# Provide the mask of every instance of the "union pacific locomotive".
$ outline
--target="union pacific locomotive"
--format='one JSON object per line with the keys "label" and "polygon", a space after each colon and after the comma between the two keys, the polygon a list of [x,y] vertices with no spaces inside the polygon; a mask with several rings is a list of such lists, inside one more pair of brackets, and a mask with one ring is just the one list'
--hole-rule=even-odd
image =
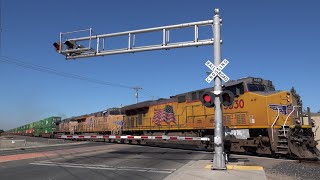
{"label": "union pacific locomotive", "polygon": [[[284,155],[292,157],[305,158],[317,158],[320,154],[319,150],[316,147],[317,143],[314,139],[314,135],[311,122],[305,121],[302,115],[302,107],[297,105],[297,101],[290,92],[276,90],[271,81],[258,78],[249,77],[227,82],[222,89],[232,92],[234,99],[232,105],[223,107],[223,121],[225,129],[225,150],[230,152],[251,153],[278,156]],[[108,110],[63,120],[57,127],[55,133],[64,134],[110,134],[133,135],[164,135],[202,137],[207,137],[213,140],[214,128],[214,108],[204,106],[201,102],[204,92],[208,92],[213,91],[213,87],[176,95],[169,98],[143,102],[119,108],[112,108]],[[213,141],[200,141],[197,144],[199,147],[213,149]]]}

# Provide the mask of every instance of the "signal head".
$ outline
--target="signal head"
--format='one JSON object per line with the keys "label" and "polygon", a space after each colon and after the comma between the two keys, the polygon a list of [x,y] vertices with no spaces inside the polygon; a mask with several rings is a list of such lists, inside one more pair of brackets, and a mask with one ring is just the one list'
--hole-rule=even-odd
{"label": "signal head", "polygon": [[68,48],[69,49],[74,49],[75,47],[75,43],[67,40],[68,41],[65,41],[64,45],[65,43]]}
{"label": "signal head", "polygon": [[209,107],[214,107],[214,99],[215,95],[211,92],[205,92],[200,96],[200,100],[204,106]]}
{"label": "signal head", "polygon": [[55,42],[53,44],[54,48],[55,46],[56,51],[59,51],[60,50],[60,46],[59,43]]}
{"label": "signal head", "polygon": [[223,106],[232,106],[234,101],[234,97],[235,97],[234,93],[228,90],[223,91],[219,96],[220,100],[220,101]]}

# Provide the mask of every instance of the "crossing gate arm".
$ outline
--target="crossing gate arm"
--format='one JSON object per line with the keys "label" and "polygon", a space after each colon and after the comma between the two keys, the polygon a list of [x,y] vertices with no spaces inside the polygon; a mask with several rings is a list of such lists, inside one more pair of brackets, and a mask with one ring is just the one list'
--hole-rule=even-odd
{"label": "crossing gate arm", "polygon": [[189,141],[210,141],[210,138],[206,137],[190,137],[172,136],[141,136],[123,135],[81,135],[60,135],[56,137],[62,139],[118,139],[137,140],[162,140]]}
{"label": "crossing gate arm", "polygon": [[[213,38],[207,39],[199,39],[199,27],[204,26],[213,26],[213,20],[206,20],[208,21],[203,21],[187,23],[174,25],[157,27],[137,30],[121,32],[106,34],[97,35],[93,35],[92,28],[84,30],[68,32],[64,33],[60,33],[60,48],[59,53],[63,55],[68,59],[72,59],[90,57],[111,55],[118,54],[130,53],[155,50],[178,48],[209,45],[213,45],[214,40]],[[135,40],[138,38],[134,35],[148,33],[151,32],[162,32],[162,40],[160,39],[161,44],[153,45],[135,46]],[[190,41],[185,41],[170,43],[170,30],[187,28],[194,27],[194,35],[190,37]],[[76,44],[87,43],[89,45],[86,47],[80,47],[76,46],[73,48],[63,48],[63,41],[64,43],[63,35],[81,32],[89,31],[89,36],[74,38],[66,39],[66,41],[74,42]],[[119,36],[127,36],[128,40],[127,42],[127,46],[123,48],[108,48],[113,44],[108,44],[108,38],[116,37]],[[109,46],[106,49],[106,43]],[[96,43],[95,45],[92,43]]]}

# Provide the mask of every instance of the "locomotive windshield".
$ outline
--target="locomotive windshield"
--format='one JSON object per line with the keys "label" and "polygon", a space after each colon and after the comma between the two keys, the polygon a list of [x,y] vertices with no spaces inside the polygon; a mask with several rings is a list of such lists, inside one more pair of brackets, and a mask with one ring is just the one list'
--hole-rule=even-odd
{"label": "locomotive windshield", "polygon": [[110,113],[108,114],[113,115],[120,115],[121,114],[120,110],[113,110],[108,112]]}
{"label": "locomotive windshield", "polygon": [[263,84],[247,84],[248,91],[255,92],[253,91],[267,92],[271,91],[275,91],[275,90],[274,86],[270,85],[272,86],[267,86]]}
{"label": "locomotive windshield", "polygon": [[261,78],[256,78],[248,77],[246,78],[241,78],[243,79],[228,82],[225,84],[225,88],[226,90],[230,90],[232,92],[236,95],[240,95],[247,91],[250,92],[270,92],[275,91],[275,87],[273,86],[272,81],[263,79]]}
{"label": "locomotive windshield", "polygon": [[267,91],[275,91],[275,87],[273,86],[267,86]]}
{"label": "locomotive windshield", "polygon": [[266,91],[266,86],[261,84],[248,84],[247,86],[249,91]]}

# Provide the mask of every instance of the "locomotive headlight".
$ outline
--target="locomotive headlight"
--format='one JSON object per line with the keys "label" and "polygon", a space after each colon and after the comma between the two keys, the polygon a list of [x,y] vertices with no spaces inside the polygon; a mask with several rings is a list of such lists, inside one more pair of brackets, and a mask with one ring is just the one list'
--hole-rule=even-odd
{"label": "locomotive headlight", "polygon": [[290,102],[290,93],[287,92],[286,96],[287,100],[287,102]]}

